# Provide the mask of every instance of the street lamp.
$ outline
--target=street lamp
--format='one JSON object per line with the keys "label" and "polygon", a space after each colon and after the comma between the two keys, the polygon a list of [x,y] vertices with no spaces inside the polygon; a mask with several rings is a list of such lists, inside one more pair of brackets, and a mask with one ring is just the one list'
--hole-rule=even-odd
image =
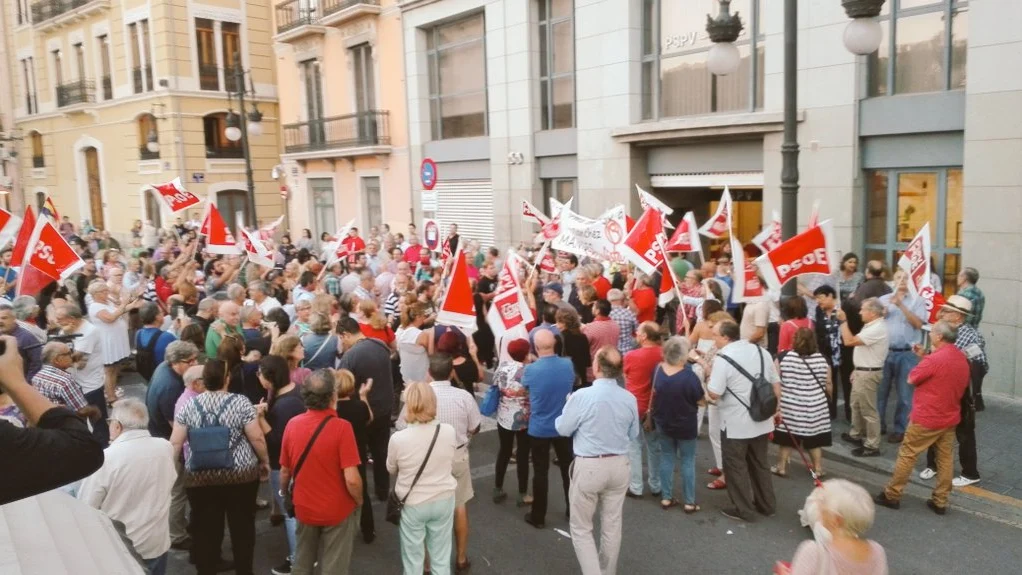
{"label": "street lamp", "polygon": [[707,67],[712,74],[719,76],[726,76],[738,70],[741,58],[738,48],[733,44],[738,38],[743,28],[739,13],[731,14],[729,8],[730,0],[719,0],[720,6],[717,17],[707,16],[706,31],[713,44],[707,55]]}
{"label": "street lamp", "polygon": [[151,153],[155,153],[159,152],[160,146],[158,142],[157,134],[154,128],[150,128],[147,137],[146,149]]}
{"label": "street lamp", "polygon": [[255,94],[254,83],[249,72],[250,87],[246,91],[245,78],[246,72],[242,69],[239,52],[235,52],[233,56],[234,64],[230,70],[234,75],[234,85],[235,91],[228,90],[228,102],[233,105],[233,98],[237,97],[240,116],[246,117],[247,121],[242,121],[241,117],[230,108],[226,120],[224,134],[227,139],[232,142],[241,142],[245,164],[247,188],[247,212],[246,225],[254,226],[256,221],[254,179],[251,158],[250,142],[249,137],[258,137],[262,135],[262,114],[253,100],[251,112],[246,110],[245,96],[254,98]]}
{"label": "street lamp", "polygon": [[882,28],[878,20],[878,18],[885,0],[842,0],[842,4],[848,17],[853,19],[846,27],[843,36],[844,44],[849,51],[857,55],[866,55],[871,54],[879,48],[882,40]]}

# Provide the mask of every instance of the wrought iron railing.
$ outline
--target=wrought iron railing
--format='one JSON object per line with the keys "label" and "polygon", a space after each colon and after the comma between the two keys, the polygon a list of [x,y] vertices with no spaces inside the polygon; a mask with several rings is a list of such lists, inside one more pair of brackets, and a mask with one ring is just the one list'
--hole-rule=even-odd
{"label": "wrought iron railing", "polygon": [[352,7],[362,4],[366,5],[379,6],[381,1],[377,0],[325,0],[323,3],[323,12],[324,16]]}
{"label": "wrought iron railing", "polygon": [[389,129],[389,111],[372,110],[348,115],[312,120],[283,126],[286,153],[297,153],[330,149],[341,149],[390,144]]}
{"label": "wrought iron railing", "polygon": [[37,24],[56,17],[87,4],[93,0],[42,0],[31,5],[31,9],[33,22]]}
{"label": "wrought iron railing", "polygon": [[154,152],[149,150],[146,145],[140,146],[139,154],[140,160],[154,160],[160,158],[160,153],[158,150]]}
{"label": "wrought iron railing", "polygon": [[77,80],[72,82],[61,84],[57,86],[57,103],[58,107],[63,107],[83,103],[89,103],[94,102],[95,89],[94,82],[87,80]]}
{"label": "wrought iron railing", "polygon": [[44,156],[33,156],[32,159],[33,164],[33,168],[41,168],[45,167],[45,163]]}
{"label": "wrought iron railing", "polygon": [[277,29],[277,33],[281,34],[301,26],[313,24],[319,17],[319,11],[314,0],[286,0],[275,7],[276,13]]}
{"label": "wrought iron railing", "polygon": [[112,79],[110,75],[106,75],[101,78],[101,81],[104,101],[111,100],[113,99],[113,94]]}

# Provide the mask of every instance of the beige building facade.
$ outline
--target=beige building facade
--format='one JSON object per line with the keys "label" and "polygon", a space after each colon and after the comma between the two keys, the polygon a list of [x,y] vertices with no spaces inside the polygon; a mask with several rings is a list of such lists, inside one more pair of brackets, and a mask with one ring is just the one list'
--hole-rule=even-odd
{"label": "beige building facade", "polygon": [[[14,133],[20,179],[12,192],[35,206],[50,194],[62,216],[125,236],[135,220],[148,220],[159,226],[171,223],[173,217],[163,203],[148,186],[180,177],[190,191],[214,201],[233,226],[238,217],[251,221],[270,221],[284,209],[271,170],[277,162],[278,141],[275,72],[271,49],[271,8],[264,2],[240,0],[124,0],[14,0],[3,3],[4,68],[11,83],[2,85],[12,101],[11,122]],[[237,99],[227,99],[238,83],[234,64],[239,57],[244,76],[248,112],[255,106],[263,115],[261,134],[250,133],[249,144],[254,184],[254,201],[249,201],[243,142],[231,142],[225,135],[229,111],[239,112]]]}
{"label": "beige building facade", "polygon": [[410,219],[412,203],[407,138],[401,22],[397,0],[287,0],[274,6],[274,44],[280,105],[283,181],[290,193],[289,210],[291,230],[309,229],[317,239],[324,233],[332,234],[342,225],[353,219],[358,227],[365,229],[386,223],[401,231]]}

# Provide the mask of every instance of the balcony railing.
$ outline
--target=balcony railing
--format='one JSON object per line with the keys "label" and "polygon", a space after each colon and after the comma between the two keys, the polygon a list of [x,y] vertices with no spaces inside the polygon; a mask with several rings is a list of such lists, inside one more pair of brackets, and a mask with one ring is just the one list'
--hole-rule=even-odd
{"label": "balcony railing", "polygon": [[44,156],[33,156],[32,158],[33,164],[33,168],[45,168],[45,163]]}
{"label": "balcony railing", "polygon": [[64,107],[76,104],[94,102],[95,90],[94,82],[87,80],[77,80],[72,82],[61,84],[57,86],[57,107]]}
{"label": "balcony railing", "polygon": [[282,34],[304,25],[310,25],[316,22],[320,16],[314,0],[287,0],[276,6],[277,33]]}
{"label": "balcony railing", "polygon": [[110,75],[106,75],[101,78],[101,81],[104,101],[112,100],[113,96],[112,79]]}
{"label": "balcony railing", "polygon": [[380,0],[325,0],[323,3],[323,12],[324,16],[332,14],[336,12],[361,5],[380,7]]}
{"label": "balcony railing", "polygon": [[389,129],[389,112],[374,110],[347,115],[307,121],[283,126],[286,153],[297,153],[335,149],[346,149],[390,144]]}
{"label": "balcony railing", "polygon": [[244,157],[244,151],[241,146],[229,147],[217,147],[206,145],[206,158],[215,159],[239,159]]}
{"label": "balcony railing", "polygon": [[233,66],[226,66],[224,70],[224,78],[225,90],[229,92],[238,92],[237,79],[237,68]]}
{"label": "balcony railing", "polygon": [[153,152],[148,150],[147,146],[143,145],[140,148],[139,156],[141,160],[154,160],[160,158],[160,151]]}
{"label": "balcony railing", "polygon": [[219,82],[218,69],[216,64],[199,64],[200,90],[217,91],[220,89]]}
{"label": "balcony railing", "polygon": [[[152,91],[154,88],[152,80],[152,70],[151,66],[145,66],[143,67],[134,67],[132,71],[134,93],[141,93],[144,91]],[[143,75],[145,78],[146,84],[143,83]]]}
{"label": "balcony railing", "polygon": [[93,0],[43,0],[33,4],[31,7],[33,22],[37,24],[64,14],[87,4]]}
{"label": "balcony railing", "polygon": [[35,93],[26,93],[25,101],[26,105],[26,112],[29,114],[38,113],[38,108],[37,97]]}

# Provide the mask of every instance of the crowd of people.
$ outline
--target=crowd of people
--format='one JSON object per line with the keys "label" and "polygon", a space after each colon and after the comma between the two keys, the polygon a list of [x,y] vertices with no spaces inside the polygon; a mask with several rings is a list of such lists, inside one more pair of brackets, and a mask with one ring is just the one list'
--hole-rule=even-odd
{"label": "crowd of people", "polygon": [[[368,544],[376,538],[372,498],[399,514],[403,572],[464,573],[470,568],[468,501],[474,498],[468,448],[482,421],[475,395],[490,371],[499,397],[494,414],[499,441],[491,501],[504,503],[507,469],[516,466],[516,505],[528,509],[523,521],[538,529],[547,525],[550,463],[558,466],[573,543],[583,573],[614,573],[620,544],[623,500],[651,493],[663,509],[700,513],[696,449],[705,422],[715,464],[705,488],[726,491],[730,504],[719,511],[737,521],[751,521],[777,512],[772,480],[793,474],[792,450],[807,451],[813,476],[824,479],[822,448],[831,445],[831,422],[843,414],[852,428],[842,436],[862,458],[880,454],[882,439],[901,446],[895,475],[876,503],[896,508],[917,455],[929,448],[923,479],[937,478],[931,509],[943,514],[952,488],[979,482],[975,451],[975,411],[982,411],[982,381],[987,368],[984,340],[975,329],[982,319],[983,297],[977,271],[967,267],[927,337],[928,312],[899,270],[888,279],[883,263],[870,261],[862,275],[855,254],[846,254],[836,275],[813,277],[799,285],[798,295],[740,303],[732,300],[731,257],[726,247],[699,267],[677,254],[668,263],[682,284],[677,302],[658,306],[658,276],[558,253],[556,273],[539,273],[529,264],[534,246],[518,246],[526,266],[516,269],[534,318],[526,337],[495,336],[486,320],[504,261],[499,250],[461,239],[454,224],[436,253],[423,246],[413,223],[404,237],[385,226],[317,242],[307,229],[296,243],[286,234],[272,241],[274,267],[206,252],[196,228],[180,220],[164,233],[138,224],[128,254],[94,231],[81,236],[61,226],[87,264],[69,280],[0,304],[0,331],[21,353],[24,379],[65,417],[80,418],[106,452],[106,463],[77,488],[77,496],[125,524],[128,536],[154,575],[165,571],[168,548],[188,550],[199,574],[252,573],[257,509],[268,508],[290,551],[272,573],[347,573],[357,534]],[[801,574],[822,559],[841,565],[866,557],[875,574],[887,569],[882,547],[859,539],[873,521],[872,501],[859,486],[838,480],[823,482],[821,523],[834,539],[799,550],[790,569]],[[465,256],[478,318],[474,332],[436,322],[458,244]],[[15,393],[0,396],[0,418],[18,425],[39,424],[40,407],[23,408]],[[127,363],[148,381],[145,402],[122,398],[118,375]],[[755,415],[767,388],[777,407],[767,419]],[[220,556],[225,524],[229,530],[233,559]],[[953,477],[952,446],[960,443],[961,475]],[[892,388],[897,401],[893,421],[884,417]],[[269,481],[272,498],[260,498],[259,483]],[[777,462],[768,461],[769,442],[779,445]],[[345,246],[346,255],[334,262],[335,241]],[[0,268],[11,286],[13,268]]]}

